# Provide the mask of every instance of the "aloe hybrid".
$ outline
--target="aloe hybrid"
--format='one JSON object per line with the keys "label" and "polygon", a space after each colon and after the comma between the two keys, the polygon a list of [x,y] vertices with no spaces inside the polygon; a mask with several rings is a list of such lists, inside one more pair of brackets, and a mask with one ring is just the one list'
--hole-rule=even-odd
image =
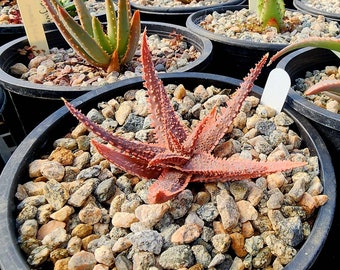
{"label": "aloe hybrid", "polygon": [[276,27],[279,32],[283,25],[283,19],[285,12],[285,7],[284,0],[258,0],[257,3],[257,14],[258,18],[262,25],[263,26],[271,26]]}
{"label": "aloe hybrid", "polygon": [[137,48],[141,33],[140,14],[137,9],[132,16],[129,0],[119,0],[118,5],[117,16],[112,0],[105,0],[106,15],[107,21],[107,27],[106,32],[97,17],[91,15],[86,6],[82,0],[74,0],[75,5],[80,23],[74,20],[60,4],[57,0],[42,0],[59,30],[70,46],[86,61],[91,65],[105,69],[108,72],[119,71],[121,66],[131,60],[134,55]]}
{"label": "aloe hybrid", "polygon": [[[268,65],[269,65],[280,57],[294,50],[306,47],[311,47],[327,49],[340,53],[340,39],[328,37],[310,37],[291,44],[285,47],[272,56],[270,60]],[[305,93],[307,95],[319,93],[321,92],[340,102],[340,80],[334,79],[330,80],[325,80],[318,83],[309,88]]]}

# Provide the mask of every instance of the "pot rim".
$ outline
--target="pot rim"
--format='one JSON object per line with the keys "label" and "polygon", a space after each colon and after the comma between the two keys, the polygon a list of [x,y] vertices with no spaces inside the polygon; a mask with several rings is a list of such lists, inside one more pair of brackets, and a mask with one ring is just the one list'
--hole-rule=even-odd
{"label": "pot rim", "polygon": [[301,0],[293,0],[293,4],[296,9],[299,10],[303,12],[307,12],[317,16],[318,15],[322,15],[332,20],[336,20],[340,22],[340,14],[336,13],[332,13],[321,10],[316,9],[308,6],[304,4]]}
{"label": "pot rim", "polygon": [[[40,123],[22,142],[14,152],[4,168],[0,178],[0,199],[2,203],[0,210],[0,216],[2,221],[0,224],[0,231],[2,236],[0,239],[0,265],[2,269],[10,270],[23,269],[29,269],[20,249],[17,243],[17,239],[15,229],[15,217],[14,219],[15,206],[13,199],[18,182],[17,175],[27,174],[27,166],[31,160],[27,156],[32,155],[39,156],[38,149],[46,146],[46,136],[49,140],[53,140],[47,133],[53,132],[53,137],[59,136],[52,131],[63,121],[73,119],[72,125],[77,123],[76,119],[72,117],[68,110],[63,106]],[[336,194],[336,181],[334,171],[328,151],[321,137],[305,118],[295,113],[286,103],[284,109],[289,116],[293,118],[299,130],[300,135],[311,150],[312,154],[318,156],[320,164],[320,178],[323,183],[324,189],[324,194],[328,195],[329,199],[327,203],[318,209],[318,213],[310,235],[304,243],[299,251],[293,259],[285,268],[286,270],[307,269],[313,264],[326,240],[332,223],[335,210]],[[243,81],[225,76],[207,73],[193,72],[187,72],[185,73],[174,73],[160,74],[159,78],[163,79],[164,83],[178,83],[176,80],[194,79],[197,84],[202,80],[211,80],[206,84],[211,85],[218,82],[233,85],[235,88]],[[70,102],[79,109],[84,108],[104,99],[111,97],[118,93],[112,89],[99,89],[101,90],[88,92]],[[121,81],[116,84],[114,88],[126,90],[137,84],[141,87],[143,80],[139,76],[130,80]],[[252,92],[257,95],[261,95],[263,89],[255,85]],[[307,254],[311,260],[306,260]],[[14,185],[15,178],[17,180]]]}
{"label": "pot rim", "polygon": [[226,3],[222,3],[206,6],[189,6],[185,7],[181,6],[175,7],[163,7],[147,6],[139,4],[134,1],[130,1],[130,4],[132,8],[140,10],[141,13],[146,13],[150,14],[157,13],[163,13],[161,14],[166,16],[183,15],[187,15],[197,11],[211,7],[227,6],[243,4],[247,0],[230,0]]}

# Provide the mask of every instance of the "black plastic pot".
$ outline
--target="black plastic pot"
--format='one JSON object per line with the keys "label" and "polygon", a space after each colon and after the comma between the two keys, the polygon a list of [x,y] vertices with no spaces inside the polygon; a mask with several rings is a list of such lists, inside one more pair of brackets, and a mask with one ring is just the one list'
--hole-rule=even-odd
{"label": "black plastic pot", "polygon": [[[294,90],[290,89],[287,99],[288,104],[296,111],[310,120],[311,122],[320,133],[324,139],[334,159],[334,164],[338,163],[338,157],[340,153],[340,115],[331,112],[317,106],[300,95]],[[307,71],[320,70],[324,69],[328,65],[333,65],[340,66],[340,58],[335,55],[332,51],[324,49],[312,48],[304,48],[291,53],[285,56],[278,62],[277,67],[281,68],[287,71],[291,78],[292,84],[294,84],[296,79],[300,78],[304,78]]]}
{"label": "black plastic pot", "polygon": [[338,13],[332,13],[328,12],[318,9],[316,9],[306,5],[303,1],[299,0],[293,0],[293,4],[297,10],[299,10],[303,12],[308,13],[315,15],[323,15],[323,16],[332,20],[335,20],[340,22],[340,14]]}
{"label": "black plastic pot", "polygon": [[[36,127],[20,144],[7,163],[0,177],[0,199],[2,203],[0,210],[0,236],[0,268],[8,270],[29,269],[24,256],[18,246],[15,222],[16,212],[15,196],[17,185],[25,182],[28,178],[28,164],[38,158],[52,150],[52,144],[54,140],[62,136],[78,123],[64,106],[51,115]],[[286,105],[285,112],[294,119],[296,132],[302,137],[304,145],[309,148],[311,154],[318,157],[320,165],[320,175],[324,188],[324,194],[328,195],[329,201],[319,209],[310,235],[292,261],[286,266],[285,270],[309,269],[313,264],[322,249],[330,229],[335,211],[336,191],[336,183],[333,169],[327,149],[321,137],[305,118],[297,114]],[[190,89],[200,84],[207,86],[226,87],[235,89],[241,81],[233,78],[205,73],[186,72],[188,73],[175,73],[161,74],[160,76],[165,84],[172,83],[177,84],[181,83]],[[103,100],[108,100],[129,90],[142,88],[142,78],[134,78],[129,81],[122,81],[112,85],[112,89],[101,89],[97,91],[92,91],[72,101],[77,108],[86,111],[94,107]],[[263,89],[254,85],[253,94],[259,96]]]}
{"label": "black plastic pot", "polygon": [[147,6],[139,4],[134,1],[130,1],[132,11],[139,10],[141,15],[141,20],[152,21],[156,21],[170,23],[185,26],[186,20],[188,16],[194,12],[208,8],[213,7],[223,6],[230,5],[237,5],[246,2],[246,0],[230,0],[225,3],[207,6],[183,6],[175,7],[169,8],[171,7],[165,7]]}
{"label": "black plastic pot", "polygon": [[[10,74],[10,67],[14,64],[20,62],[25,64],[29,63],[27,57],[19,54],[17,50],[29,44],[26,36],[10,42],[0,47],[0,84],[7,93],[9,102],[11,101],[22,123],[22,131],[13,135],[20,141],[39,123],[50,114],[60,107],[60,96],[69,99],[73,99],[89,91],[97,90],[99,87],[86,87],[88,88],[72,87],[50,86],[32,83],[15,77]],[[141,28],[147,27],[148,35],[157,34],[161,37],[167,37],[174,31],[182,36],[187,43],[195,46],[201,54],[196,60],[183,67],[175,70],[179,72],[194,71],[202,71],[210,64],[212,52],[212,44],[210,40],[193,33],[184,27],[172,24],[153,22],[147,22],[143,21]],[[47,38],[50,48],[54,47],[69,48],[69,46],[63,38],[58,30],[55,30],[47,32]],[[105,88],[111,88],[110,84],[102,87]]]}

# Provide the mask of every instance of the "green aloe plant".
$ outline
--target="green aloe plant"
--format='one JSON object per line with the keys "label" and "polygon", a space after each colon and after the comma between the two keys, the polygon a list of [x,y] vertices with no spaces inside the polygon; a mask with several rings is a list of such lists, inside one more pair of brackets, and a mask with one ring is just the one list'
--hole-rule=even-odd
{"label": "green aloe plant", "polygon": [[[285,47],[272,56],[268,64],[269,65],[271,64],[279,58],[284,55],[295,50],[306,47],[311,47],[327,49],[340,53],[340,39],[328,37],[310,37],[312,38],[307,38],[297,42],[291,44]],[[323,92],[323,93],[340,102],[340,80],[333,79],[335,80],[325,80],[318,83],[314,85],[304,92],[306,95],[315,94]]]}
{"label": "green aloe plant", "polygon": [[131,60],[135,53],[139,40],[141,31],[140,14],[137,9],[132,16],[129,0],[118,0],[118,12],[117,16],[115,10],[112,0],[105,0],[107,25],[106,32],[97,17],[91,15],[86,6],[82,0],[73,0],[79,17],[80,24],[74,20],[60,4],[57,0],[42,0],[56,25],[69,45],[85,60],[90,64],[97,67],[103,68],[108,72],[119,71],[121,66]]}
{"label": "green aloe plant", "polygon": [[285,12],[285,7],[284,0],[257,0],[257,16],[262,26],[271,26],[276,27],[279,31],[282,29],[283,25],[283,19]]}

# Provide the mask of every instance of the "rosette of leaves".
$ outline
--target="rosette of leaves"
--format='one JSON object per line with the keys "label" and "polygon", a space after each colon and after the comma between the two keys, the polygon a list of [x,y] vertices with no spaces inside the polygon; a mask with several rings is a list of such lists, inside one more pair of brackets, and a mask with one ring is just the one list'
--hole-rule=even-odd
{"label": "rosette of leaves", "polygon": [[[270,60],[268,65],[269,65],[276,60],[282,56],[292,51],[306,47],[311,47],[327,49],[340,53],[340,39],[336,38],[326,37],[310,37],[312,38],[307,38],[297,42],[295,42],[285,47],[272,56]],[[312,86],[303,93],[308,95],[320,93],[322,92],[332,98],[340,102],[340,80],[336,79],[327,80],[321,81]]]}
{"label": "rosette of leaves", "polygon": [[73,0],[79,19],[79,23],[72,18],[61,4],[56,0],[42,0],[50,14],[54,22],[63,36],[70,46],[77,53],[86,61],[91,65],[105,69],[108,72],[119,71],[121,66],[131,60],[134,55],[138,45],[141,31],[140,14],[137,9],[132,16],[129,0],[119,0],[118,3],[117,15],[112,0],[105,0],[106,15],[107,21],[106,29],[105,30],[99,19],[91,15],[86,6],[82,0]]}

